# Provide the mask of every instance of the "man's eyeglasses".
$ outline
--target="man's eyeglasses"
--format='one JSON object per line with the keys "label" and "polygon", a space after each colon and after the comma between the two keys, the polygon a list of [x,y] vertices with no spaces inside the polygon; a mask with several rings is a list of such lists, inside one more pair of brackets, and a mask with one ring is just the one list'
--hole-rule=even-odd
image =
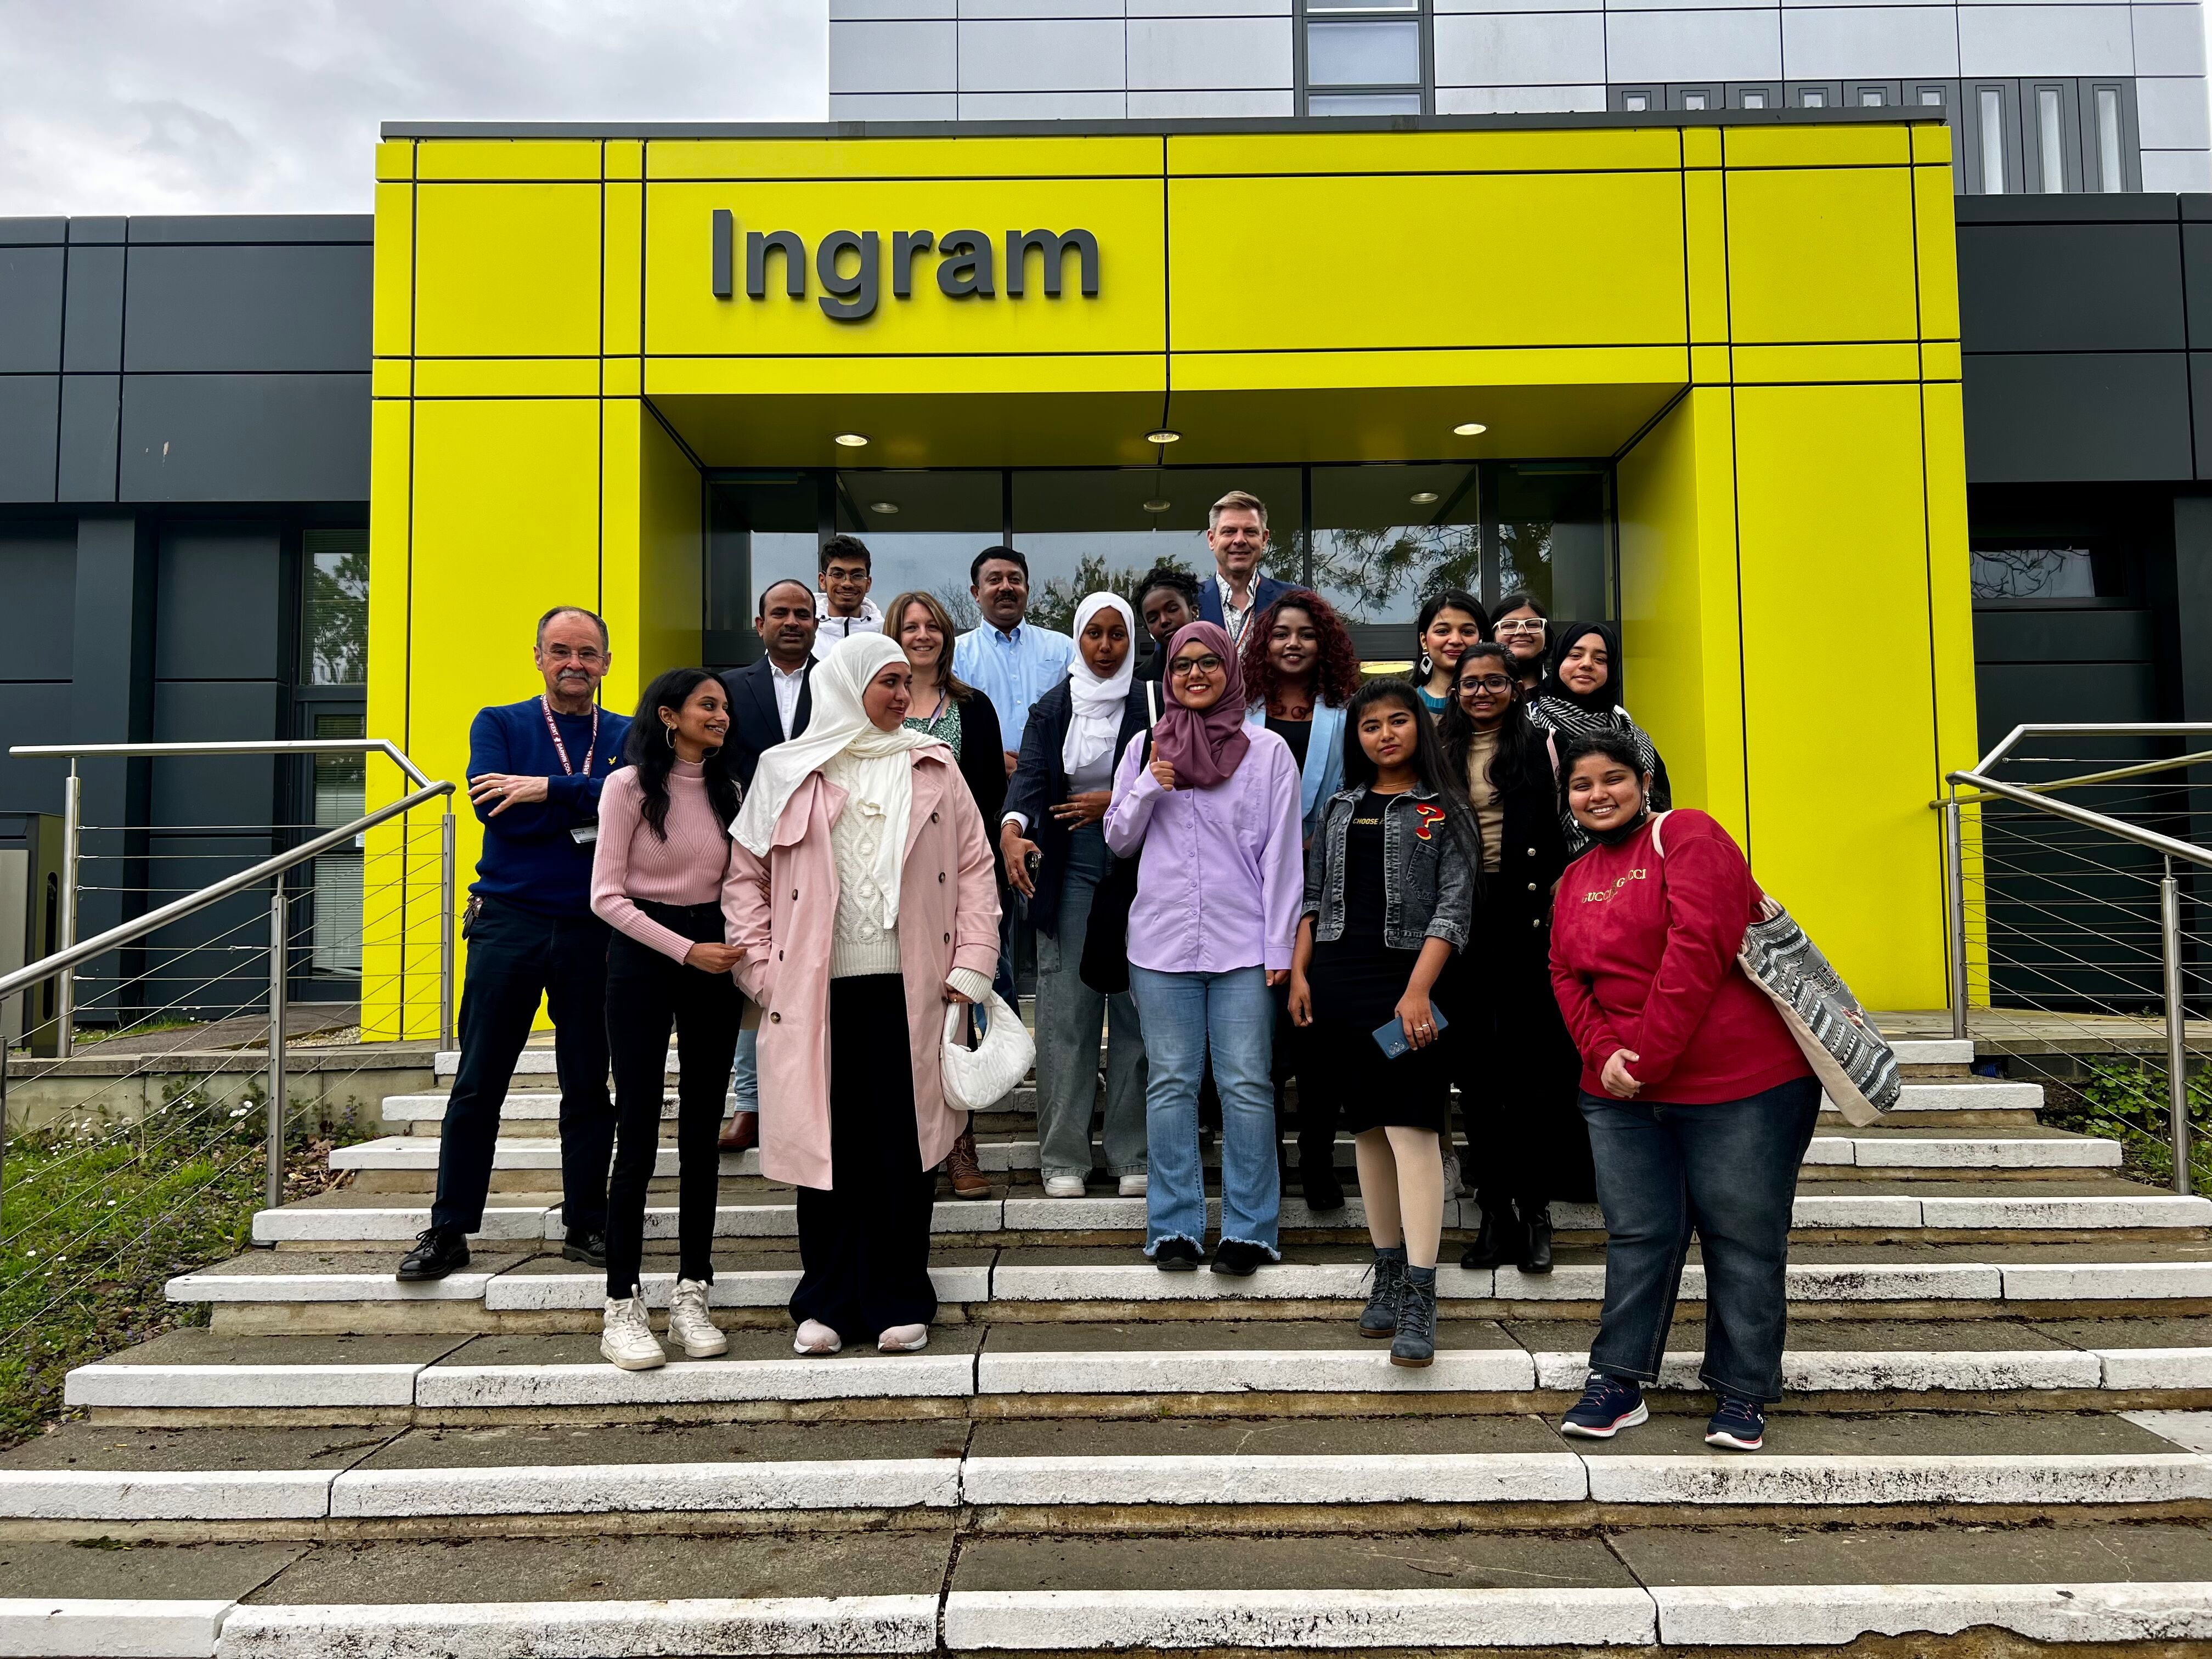
{"label": "man's eyeglasses", "polygon": [[1510,678],[1502,676],[1485,676],[1465,679],[1460,682],[1459,689],[1462,695],[1479,692],[1495,696],[1510,693],[1513,689],[1515,682]]}
{"label": "man's eyeglasses", "polygon": [[1495,625],[1495,631],[1499,634],[1530,632],[1540,634],[1545,630],[1547,625],[1544,620],[1539,618],[1500,620]]}
{"label": "man's eyeglasses", "polygon": [[596,649],[589,647],[574,651],[564,645],[556,644],[543,648],[544,655],[552,660],[563,662],[573,660],[587,666],[601,663],[605,659],[602,653]]}
{"label": "man's eyeglasses", "polygon": [[1194,659],[1177,659],[1169,665],[1169,672],[1176,678],[1186,678],[1196,674],[1210,675],[1218,672],[1225,665],[1219,656],[1209,654]]}

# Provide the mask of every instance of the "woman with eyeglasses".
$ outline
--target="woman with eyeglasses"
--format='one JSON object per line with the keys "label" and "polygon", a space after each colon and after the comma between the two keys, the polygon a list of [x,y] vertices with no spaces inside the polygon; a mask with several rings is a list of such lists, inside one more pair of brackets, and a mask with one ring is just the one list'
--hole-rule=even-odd
{"label": "woman with eyeglasses", "polygon": [[1642,751],[1626,732],[1611,730],[1571,738],[1560,751],[1568,805],[1592,844],[1564,875],[1552,928],[1551,979],[1582,1060],[1580,1106],[1589,1125],[1607,1237],[1604,1302],[1583,1398],[1565,1415],[1563,1433],[1602,1440],[1647,1419],[1640,1387],[1657,1380],[1693,1232],[1699,1245],[1705,1289],[1705,1349],[1699,1377],[1720,1396],[1705,1438],[1714,1447],[1751,1451],[1763,1444],[1764,1404],[1781,1397],[1790,1233],[1799,1169],[1817,1120],[1822,1090],[1772,1002],[1737,966],[1737,950],[1764,900],[1741,851],[1718,822],[1699,811],[1655,813]]}
{"label": "woman with eyeglasses", "polygon": [[1129,972],[1147,1052],[1147,1255],[1162,1271],[1192,1271],[1203,1261],[1207,1200],[1199,1143],[1197,1093],[1209,1054],[1222,1107],[1222,1219],[1212,1271],[1241,1277],[1279,1257],[1278,1143],[1271,1079],[1274,986],[1287,981],[1303,887],[1298,769],[1283,738],[1246,723],[1243,677],[1225,630],[1202,620],[1176,631],[1166,653],[1165,705],[1152,732],[1132,738],[1121,755],[1103,832],[1115,856],[1141,860],[1127,929]]}
{"label": "woman with eyeglasses", "polygon": [[1553,994],[1548,965],[1553,889],[1568,861],[1550,736],[1529,724],[1509,646],[1487,642],[1470,648],[1460,663],[1457,696],[1438,726],[1449,775],[1463,783],[1480,828],[1482,893],[1469,948],[1448,968],[1443,997],[1455,1020],[1443,1039],[1469,1139],[1468,1167],[1479,1170],[1480,1231],[1461,1260],[1470,1269],[1511,1263],[1528,1273],[1551,1272],[1553,1250],[1553,1200],[1588,1201],[1594,1194],[1587,1131],[1577,1104],[1579,1060]]}
{"label": "woman with eyeglasses", "polygon": [[1410,678],[1431,717],[1439,717],[1449,701],[1455,668],[1467,647],[1490,636],[1490,618],[1479,600],[1463,590],[1446,589],[1431,596],[1419,611],[1416,630],[1418,655]]}
{"label": "woman with eyeglasses", "polygon": [[1434,1358],[1437,1263],[1445,1196],[1441,1139],[1448,1127],[1451,1093],[1432,991],[1452,957],[1468,943],[1476,890],[1474,830],[1413,687],[1385,678],[1361,687],[1347,712],[1343,789],[1332,796],[1307,859],[1303,909],[1289,994],[1291,1017],[1312,1036],[1310,1082],[1340,1108],[1354,1134],[1360,1189],[1374,1251],[1373,1293],[1358,1323],[1362,1335],[1390,1339],[1393,1364],[1422,1368]]}
{"label": "woman with eyeglasses", "polygon": [[1037,1129],[1042,1178],[1048,1198],[1082,1198],[1092,1165],[1091,1124],[1099,1079],[1098,1050],[1102,1022],[1108,1034],[1103,1139],[1106,1166],[1123,1197],[1142,1196],[1146,1188],[1145,1051],[1136,1006],[1127,991],[1109,997],[1087,986],[1079,973],[1094,900],[1114,866],[1103,831],[1115,757],[1148,724],[1147,701],[1158,690],[1133,683],[1135,623],[1127,602],[1102,592],[1080,601],[1072,626],[1077,648],[1066,678],[1037,699],[1024,730],[1021,754],[998,830],[1009,882],[1024,897],[1038,934],[1036,998]]}
{"label": "woman with eyeglasses", "polygon": [[[1311,591],[1295,589],[1276,600],[1244,633],[1240,662],[1250,701],[1245,719],[1284,738],[1301,770],[1302,840],[1310,846],[1328,800],[1342,787],[1346,707],[1360,686],[1359,664],[1347,629],[1333,606]],[[1305,1086],[1308,1043],[1281,1005],[1275,1032],[1274,1073],[1279,1087],[1289,1077],[1299,1078],[1297,1157],[1301,1192],[1309,1208],[1320,1212],[1341,1208],[1345,1195],[1334,1166],[1335,1112],[1328,1091]]]}
{"label": "woman with eyeglasses", "polygon": [[[1610,623],[1577,621],[1559,630],[1543,681],[1528,709],[1532,723],[1561,740],[1607,732],[1619,733],[1637,748],[1644,772],[1652,777],[1650,810],[1665,812],[1671,806],[1671,792],[1665,766],[1650,738],[1625,708],[1622,653],[1618,633]],[[1589,846],[1589,836],[1571,813],[1561,813],[1571,854],[1578,855]]]}
{"label": "woman with eyeglasses", "polygon": [[1548,647],[1548,609],[1531,592],[1520,589],[1502,598],[1493,621],[1492,637],[1509,652],[1515,678],[1525,693],[1533,696],[1541,683]]}

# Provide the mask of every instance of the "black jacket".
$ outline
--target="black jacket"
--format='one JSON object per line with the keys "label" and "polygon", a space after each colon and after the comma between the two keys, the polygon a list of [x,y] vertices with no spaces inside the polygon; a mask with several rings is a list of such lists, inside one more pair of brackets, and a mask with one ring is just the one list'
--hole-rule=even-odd
{"label": "black jacket", "polygon": [[[732,769],[741,787],[750,787],[762,751],[785,740],[776,702],[770,660],[764,656],[753,664],[720,675],[731,704]],[[811,676],[816,661],[810,658],[804,668],[805,678],[794,715],[793,737],[806,730],[811,714]]]}
{"label": "black jacket", "polygon": [[994,869],[1002,886],[1005,879],[998,833],[1009,784],[1005,768],[1002,726],[989,696],[973,688],[959,705],[962,730],[958,766],[980,811],[994,857]]}
{"label": "black jacket", "polygon": [[1544,965],[1548,995],[1549,926],[1553,887],[1571,860],[1559,807],[1559,798],[1545,732],[1534,730],[1527,781],[1504,793],[1499,869],[1484,880],[1486,920],[1493,929],[1492,939],[1516,963],[1529,959]]}
{"label": "black jacket", "polygon": [[[1008,787],[1000,813],[1020,812],[1028,819],[1027,837],[1036,843],[1042,856],[1034,896],[1026,901],[1028,919],[1044,934],[1056,939],[1059,902],[1067,860],[1071,833],[1048,810],[1066,801],[1071,793],[1061,755],[1073,711],[1071,683],[1064,678],[1034,703],[1024,732],[1017,771]],[[1124,708],[1121,727],[1111,752],[1117,763],[1130,741],[1148,725],[1147,685],[1133,681]]]}

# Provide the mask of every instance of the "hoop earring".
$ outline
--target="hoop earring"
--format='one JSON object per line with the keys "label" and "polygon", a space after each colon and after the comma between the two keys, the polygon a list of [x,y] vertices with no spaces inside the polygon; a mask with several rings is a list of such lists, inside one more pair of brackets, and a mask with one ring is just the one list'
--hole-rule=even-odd
{"label": "hoop earring", "polygon": [[668,746],[672,751],[675,748],[676,728],[672,725],[664,724],[664,731]]}

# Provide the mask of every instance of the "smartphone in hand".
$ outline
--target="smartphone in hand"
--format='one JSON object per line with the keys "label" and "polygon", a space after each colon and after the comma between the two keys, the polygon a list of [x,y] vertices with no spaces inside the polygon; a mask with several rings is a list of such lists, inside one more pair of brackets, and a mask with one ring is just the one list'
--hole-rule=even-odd
{"label": "smartphone in hand", "polygon": [[[1401,1021],[1395,1017],[1373,1031],[1372,1036],[1386,1059],[1394,1060],[1410,1051],[1413,1046],[1406,1033]],[[1432,1004],[1431,1008],[1437,1033],[1440,1035],[1449,1024],[1442,1011]]]}

